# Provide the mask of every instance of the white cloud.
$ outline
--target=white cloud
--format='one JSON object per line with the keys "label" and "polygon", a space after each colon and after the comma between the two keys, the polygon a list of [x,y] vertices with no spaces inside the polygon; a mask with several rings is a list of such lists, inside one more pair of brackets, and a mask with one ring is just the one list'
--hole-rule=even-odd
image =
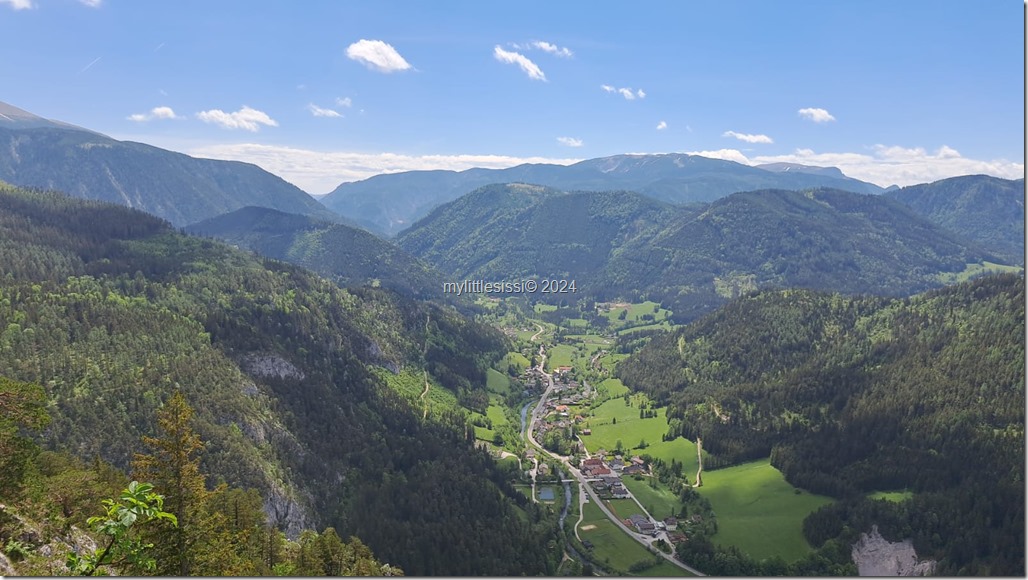
{"label": "white cloud", "polygon": [[426,155],[418,156],[389,153],[327,152],[250,143],[240,144],[213,145],[189,149],[184,152],[194,156],[250,162],[256,164],[311,193],[321,193],[331,191],[342,182],[360,180],[380,174],[417,170],[445,169],[458,171],[475,167],[492,168],[505,168],[527,163],[543,163],[567,165],[581,161],[577,159],[531,157],[519,157],[496,155]]}
{"label": "white cloud", "polygon": [[964,157],[956,150],[944,144],[932,153],[920,147],[910,148],[877,144],[869,148],[870,153],[817,153],[809,149],[797,149],[793,154],[755,157],[753,163],[792,162],[813,165],[838,167],[848,176],[885,186],[894,184],[904,186],[935,181],[960,175],[985,174],[1009,179],[1024,178],[1024,164],[1004,159],[978,160]]}
{"label": "white cloud", "polygon": [[799,110],[798,109],[798,114],[802,117],[817,123],[823,123],[837,120],[826,109],[820,108],[804,108]]}
{"label": "white cloud", "polygon": [[608,93],[618,93],[627,100],[635,100],[636,98],[643,99],[646,97],[646,93],[642,89],[634,90],[632,88],[628,87],[617,88],[611,85],[605,84],[601,85],[601,89]]}
{"label": "white cloud", "polygon": [[570,147],[580,147],[583,145],[583,141],[581,139],[570,137],[558,137],[557,141],[563,145]]}
{"label": "white cloud", "polygon": [[136,122],[144,122],[155,119],[161,120],[166,119],[181,119],[174,112],[172,108],[165,106],[160,106],[158,107],[154,107],[150,112],[133,114],[127,117],[127,119]]}
{"label": "white cloud", "polygon": [[0,0],[0,4],[5,4],[9,5],[12,9],[17,10],[29,9],[34,8],[33,0]]}
{"label": "white cloud", "polygon": [[911,148],[878,144],[868,148],[869,152],[864,153],[842,152],[817,153],[810,149],[798,149],[791,154],[775,155],[761,155],[748,158],[738,150],[728,149],[688,152],[694,155],[729,160],[751,165],[779,162],[788,162],[814,166],[837,167],[848,176],[882,186],[896,185],[903,186],[925,183],[956,176],[975,174],[985,174],[1008,179],[1024,178],[1024,164],[1003,159],[981,160],[966,158],[953,148],[943,145],[933,153],[919,147]]}
{"label": "white cloud", "polygon": [[347,57],[363,64],[372,70],[385,73],[389,73],[407,70],[414,68],[391,45],[379,40],[370,40],[362,39],[348,46],[346,53]]}
{"label": "white cloud", "polygon": [[727,131],[720,136],[724,137],[734,137],[734,138],[747,143],[774,143],[774,140],[766,135],[752,135],[745,133],[737,133],[733,131]]}
{"label": "white cloud", "polygon": [[498,61],[509,64],[517,64],[531,79],[546,81],[545,75],[537,65],[529,59],[520,53],[507,51],[496,45],[494,49],[494,56]]}
{"label": "white cloud", "polygon": [[565,47],[560,47],[545,41],[533,41],[530,46],[537,48],[551,54],[564,58],[569,58],[573,56],[573,52],[569,49]]}
{"label": "white cloud", "polygon": [[668,125],[665,121],[661,120],[656,127],[656,130],[660,131],[663,130],[667,129]]}
{"label": "white cloud", "polygon": [[734,131],[725,131],[722,136],[725,137],[732,137],[745,142],[750,143],[773,144],[773,139],[766,135],[760,134],[748,134],[738,133]]}
{"label": "white cloud", "polygon": [[[254,163],[312,193],[329,192],[342,182],[361,180],[378,174],[417,170],[445,169],[458,171],[476,167],[500,169],[527,163],[574,164],[582,159],[507,156],[499,155],[410,155],[391,153],[371,153],[340,151],[320,151],[249,143],[200,146],[176,146],[169,143],[165,146],[196,156]],[[747,158],[741,151],[734,149],[691,151],[686,153],[752,165],[776,162],[793,162],[809,165],[838,167],[847,175],[884,186],[895,184],[903,186],[933,181],[953,176],[982,173],[1010,179],[1024,177],[1024,163],[1001,160],[984,161],[965,158],[952,148],[944,146],[932,153],[916,148],[876,145],[861,153],[817,153],[808,149],[800,149],[791,154]]]}
{"label": "white cloud", "polygon": [[312,103],[308,105],[308,110],[316,117],[330,117],[335,118],[342,117],[342,115],[336,111],[328,108],[322,108]]}
{"label": "white cloud", "polygon": [[352,106],[352,100],[348,96],[344,98],[336,98],[335,101],[337,105],[348,108]]}
{"label": "white cloud", "polygon": [[749,165],[750,163],[749,159],[739,151],[735,149],[721,149],[719,150],[696,151],[686,152],[689,154],[715,159],[720,159]]}
{"label": "white cloud", "polygon": [[79,0],[81,4],[82,4],[88,7],[94,8],[98,8],[102,4],[102,0]]}
{"label": "white cloud", "polygon": [[227,113],[219,109],[214,109],[197,113],[196,117],[205,122],[215,124],[227,129],[242,129],[254,132],[260,130],[260,125],[273,126],[278,126],[278,123],[263,112],[244,105],[238,112]]}

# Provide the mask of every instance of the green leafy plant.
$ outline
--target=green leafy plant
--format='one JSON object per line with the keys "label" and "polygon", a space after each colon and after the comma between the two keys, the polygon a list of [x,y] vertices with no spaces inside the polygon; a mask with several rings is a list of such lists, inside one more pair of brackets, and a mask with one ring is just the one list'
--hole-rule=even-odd
{"label": "green leafy plant", "polygon": [[146,522],[160,520],[168,520],[177,525],[176,515],[163,511],[164,496],[154,492],[151,484],[132,481],[117,500],[105,499],[103,503],[106,513],[102,516],[91,517],[86,521],[90,528],[108,537],[106,545],[102,548],[81,556],[73,552],[69,554],[65,564],[75,575],[94,576],[100,567],[107,565],[145,571],[153,571],[157,562],[147,554],[154,544],[144,542],[130,534],[132,526],[138,521]]}
{"label": "green leafy plant", "polygon": [[24,543],[14,539],[11,539],[5,544],[4,551],[12,561],[19,561],[27,557],[30,551],[30,547]]}

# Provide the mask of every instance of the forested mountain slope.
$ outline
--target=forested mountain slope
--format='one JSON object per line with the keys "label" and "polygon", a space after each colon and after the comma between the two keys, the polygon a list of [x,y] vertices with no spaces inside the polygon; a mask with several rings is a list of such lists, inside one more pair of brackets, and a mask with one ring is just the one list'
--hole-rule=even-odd
{"label": "forested mountain slope", "polygon": [[440,273],[393,244],[361,229],[262,207],[248,207],[187,226],[184,230],[191,234],[218,238],[238,247],[249,249],[265,256],[294,263],[314,271],[344,286],[376,285],[416,298],[441,298],[442,279]]}
{"label": "forested mountain slope", "polygon": [[630,240],[650,238],[673,220],[689,214],[687,210],[664,204],[631,192],[564,192],[524,183],[486,186],[436,210],[396,238],[401,247],[456,278],[479,277],[496,280],[512,280],[528,276],[577,278],[582,291],[595,291],[597,282],[604,279],[606,266],[612,255]]}
{"label": "forested mountain slope", "polygon": [[[826,189],[803,191],[766,190],[736,193],[707,205],[671,206],[631,192],[563,192],[535,186],[513,184],[488,186],[438,208],[396,238],[400,246],[455,278],[482,278],[500,281],[527,277],[576,279],[578,295],[601,299],[656,300],[670,307],[679,321],[688,321],[711,310],[729,298],[760,287],[802,287],[851,293],[910,294],[941,285],[941,275],[963,272],[968,264],[1000,258],[969,241],[925,220],[903,205],[886,197]],[[545,301],[572,299],[576,296],[536,296]]]}
{"label": "forested mountain slope", "polygon": [[503,336],[438,307],[419,304],[386,291],[368,288],[348,291],[295,266],[256,257],[223,244],[178,234],[164,221],[128,208],[3,186],[0,199],[0,376],[45,386],[52,423],[40,436],[44,445],[88,459],[98,456],[125,469],[142,436],[154,433],[156,410],[175,392],[181,392],[197,410],[193,424],[206,443],[203,468],[216,481],[258,489],[271,519],[287,529],[332,525],[343,538],[354,534],[366,542],[380,560],[399,565],[409,574],[536,574],[554,571],[548,545],[554,533],[538,511],[510,487],[489,456],[474,450],[465,433],[465,415],[456,409],[428,414],[388,387],[382,377],[404,368],[420,376],[423,368],[435,386],[467,398],[484,386],[486,366],[507,351]]}
{"label": "forested mountain slope", "polygon": [[[905,299],[842,296],[801,290],[769,291],[743,297],[676,332],[659,337],[617,367],[625,383],[671,405],[668,413],[671,433],[700,438],[721,464],[768,455],[794,485],[848,500],[810,521],[808,536],[816,545],[843,532],[843,525],[882,523],[895,537],[913,537],[919,556],[939,559],[942,574],[985,573],[1013,575],[1024,574],[1025,300],[1023,277],[1011,274],[990,276]],[[868,506],[854,499],[871,490],[911,489],[915,498],[893,508]]]}
{"label": "forested mountain slope", "polygon": [[932,222],[947,228],[998,252],[1013,263],[1024,264],[1025,187],[1023,179],[1010,180],[984,175],[969,175],[940,180],[932,183],[911,186],[889,192],[885,195],[903,203]]}

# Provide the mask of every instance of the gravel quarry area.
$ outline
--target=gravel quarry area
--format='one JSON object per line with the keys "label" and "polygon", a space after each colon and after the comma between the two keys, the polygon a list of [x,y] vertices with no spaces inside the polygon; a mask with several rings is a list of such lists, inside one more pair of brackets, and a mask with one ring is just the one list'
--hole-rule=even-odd
{"label": "gravel quarry area", "polygon": [[899,542],[890,542],[881,535],[877,526],[873,526],[870,534],[861,534],[861,539],[852,547],[852,559],[857,564],[859,576],[925,576],[933,574],[937,563],[933,560],[927,560],[919,561],[910,539]]}

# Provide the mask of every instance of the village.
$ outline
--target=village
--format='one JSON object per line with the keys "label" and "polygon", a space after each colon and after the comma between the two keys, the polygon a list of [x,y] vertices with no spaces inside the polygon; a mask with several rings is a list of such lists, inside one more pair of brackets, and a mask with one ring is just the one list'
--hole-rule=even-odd
{"label": "village", "polygon": [[[588,486],[592,496],[604,503],[614,500],[631,500],[641,513],[634,513],[624,518],[617,518],[624,527],[640,535],[674,544],[686,541],[687,535],[678,529],[679,521],[674,515],[660,520],[650,516],[625,485],[622,477],[652,477],[648,461],[638,455],[629,455],[619,448],[611,451],[601,448],[590,454],[585,440],[592,434],[589,424],[590,410],[597,395],[596,391],[585,381],[579,382],[574,379],[572,366],[560,366],[549,375],[537,367],[528,368],[522,377],[526,384],[552,385],[545,390],[537,412],[533,416],[532,431],[544,448],[552,452],[567,463],[582,484]],[[529,447],[525,458],[538,464],[535,475],[545,477],[551,474],[546,462],[538,462],[536,452]]]}

